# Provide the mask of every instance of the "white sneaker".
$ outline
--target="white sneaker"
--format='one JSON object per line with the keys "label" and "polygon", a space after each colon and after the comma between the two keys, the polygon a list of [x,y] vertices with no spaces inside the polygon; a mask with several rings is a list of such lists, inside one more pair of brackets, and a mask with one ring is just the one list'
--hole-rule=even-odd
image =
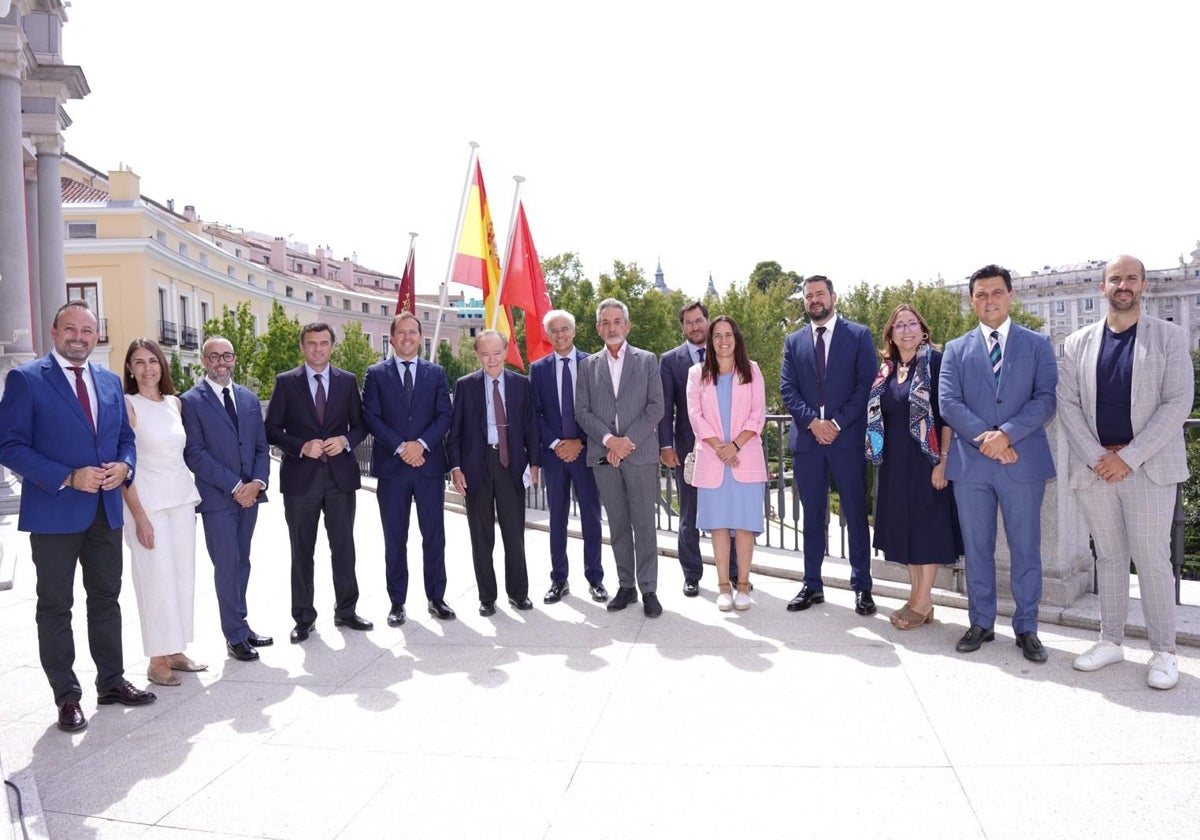
{"label": "white sneaker", "polygon": [[1077,670],[1087,672],[1095,671],[1107,666],[1124,660],[1123,646],[1102,639],[1072,661],[1073,667]]}
{"label": "white sneaker", "polygon": [[740,611],[748,610],[751,606],[753,602],[749,593],[738,591],[734,594],[733,601],[734,608]]}
{"label": "white sneaker", "polygon": [[1147,685],[1153,688],[1165,690],[1175,687],[1178,681],[1178,674],[1177,659],[1175,654],[1163,652],[1155,652],[1150,661],[1147,671],[1146,679]]}
{"label": "white sneaker", "polygon": [[734,605],[734,601],[730,593],[723,593],[725,592],[719,594],[716,600],[716,604],[719,610],[724,611],[728,611],[732,609]]}

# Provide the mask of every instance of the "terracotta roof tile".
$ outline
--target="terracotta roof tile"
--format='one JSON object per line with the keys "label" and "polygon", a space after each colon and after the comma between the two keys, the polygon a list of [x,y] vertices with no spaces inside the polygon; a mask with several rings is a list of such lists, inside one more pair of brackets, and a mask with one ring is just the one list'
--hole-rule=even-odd
{"label": "terracotta roof tile", "polygon": [[104,191],[67,177],[61,177],[61,194],[63,203],[93,203],[106,202],[110,196]]}

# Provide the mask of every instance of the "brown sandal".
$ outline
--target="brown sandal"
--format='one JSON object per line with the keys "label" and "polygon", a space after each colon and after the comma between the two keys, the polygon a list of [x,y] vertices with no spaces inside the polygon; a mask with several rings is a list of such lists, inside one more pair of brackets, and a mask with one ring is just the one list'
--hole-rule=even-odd
{"label": "brown sandal", "polygon": [[914,630],[919,628],[925,624],[932,623],[935,608],[931,606],[928,613],[924,614],[918,612],[910,607],[906,607],[901,610],[898,619],[893,612],[893,623],[899,630]]}

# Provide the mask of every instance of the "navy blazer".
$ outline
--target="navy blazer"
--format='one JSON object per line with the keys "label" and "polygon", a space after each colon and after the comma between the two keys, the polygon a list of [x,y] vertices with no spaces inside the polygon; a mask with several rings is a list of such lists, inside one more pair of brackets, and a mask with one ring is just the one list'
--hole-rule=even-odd
{"label": "navy blazer", "polygon": [[412,399],[406,400],[401,376],[394,357],[369,367],[364,378],[362,399],[364,419],[373,438],[372,459],[372,475],[380,479],[397,478],[410,468],[394,453],[403,442],[422,439],[428,448],[423,466],[416,468],[425,477],[443,477],[448,470],[444,442],[451,423],[452,409],[446,375],[442,367],[418,357]]}
{"label": "navy blazer", "polygon": [[[552,353],[532,363],[530,367],[530,379],[533,395],[534,412],[537,420],[540,443],[543,450],[549,451],[553,442],[563,438],[559,388],[556,368],[559,364],[559,357],[557,353]],[[574,385],[577,394],[579,373],[582,369],[582,362],[590,355],[576,348],[573,352],[576,363]],[[586,434],[577,422],[578,433],[576,437],[586,445]]]}
{"label": "navy blazer", "polygon": [[[487,431],[487,408],[485,388],[490,386],[490,380],[481,369],[457,380],[454,394],[452,425],[447,441],[447,449],[451,468],[458,467],[464,473],[469,487],[482,485],[486,471]],[[529,380],[524,376],[505,369],[502,373],[506,417],[508,421],[509,472],[518,485],[522,484],[526,465],[540,466],[541,461],[537,425],[534,418],[532,388]]]}
{"label": "navy blazer", "polygon": [[[943,420],[953,429],[953,435],[946,473],[947,480],[985,481],[1002,468],[1013,479],[1023,481],[1045,481],[1056,474],[1044,426],[1055,414],[1058,370],[1048,337],[1012,323],[1004,349],[999,385],[995,381],[985,340],[978,327],[948,343],[944,352],[939,385],[939,406]],[[984,432],[997,429],[1006,432],[1018,456],[1017,462],[1006,466],[980,453],[975,438]]]}
{"label": "navy blazer", "polygon": [[681,459],[694,449],[695,439],[689,418],[686,391],[688,373],[693,364],[688,341],[679,346],[663,354],[660,360],[660,371],[664,395],[664,413],[658,427],[658,439],[660,448],[673,447]]}
{"label": "navy blazer", "polygon": [[[94,494],[61,487],[73,469],[120,461],[127,463],[132,477],[136,461],[133,431],[129,424],[120,380],[115,374],[88,362],[97,397],[95,435],[75,391],[74,384],[51,353],[9,371],[0,405],[0,462],[23,478],[18,525],[20,531],[50,534],[78,533],[86,531],[96,517],[97,498]],[[123,525],[122,490],[101,491],[108,524],[115,529]]]}
{"label": "navy blazer", "polygon": [[[877,370],[878,357],[868,328],[839,317],[828,350],[826,369],[825,419],[836,420],[841,432],[830,446],[854,448],[862,452],[866,429],[866,411],[870,388]],[[784,349],[780,385],[783,402],[793,419],[790,432],[790,443],[794,452],[807,452],[819,446],[808,427],[819,415],[819,388],[812,324],[786,336]]]}
{"label": "navy blazer", "polygon": [[301,494],[313,483],[320,458],[301,457],[301,450],[310,440],[346,436],[350,448],[327,459],[336,485],[343,491],[357,490],[361,485],[360,471],[353,450],[367,436],[357,379],[353,374],[329,365],[325,372],[327,398],[324,423],[318,422],[314,399],[310,390],[306,366],[302,365],[295,369],[277,374],[265,421],[268,443],[279,447],[283,454],[280,470],[280,490],[286,494]]}
{"label": "navy blazer", "polygon": [[[237,429],[225,409],[221,396],[213,391],[205,379],[181,395],[182,419],[186,435],[183,459],[194,475],[201,499],[196,511],[202,513],[239,507],[232,494],[239,483],[260,480],[265,487],[269,480],[270,459],[261,406],[257,396],[244,387],[236,384],[231,388],[237,415]],[[260,492],[256,503],[266,503],[266,492]]]}

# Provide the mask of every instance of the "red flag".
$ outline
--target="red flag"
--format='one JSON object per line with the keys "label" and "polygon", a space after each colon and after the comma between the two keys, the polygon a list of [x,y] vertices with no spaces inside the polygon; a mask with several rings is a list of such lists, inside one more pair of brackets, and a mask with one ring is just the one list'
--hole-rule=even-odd
{"label": "red flag", "polygon": [[410,244],[410,249],[399,287],[396,314],[407,311],[415,314],[415,247]]}
{"label": "red flag", "polygon": [[485,324],[490,329],[494,319],[496,329],[508,339],[507,362],[524,371],[524,364],[513,336],[511,313],[502,306],[499,317],[493,317],[497,307],[501,306],[497,298],[500,274],[500,267],[495,242],[494,232],[480,165],[477,160],[474,179],[470,187],[459,241],[451,274],[452,281],[480,288],[483,292]]}
{"label": "red flag", "polygon": [[545,281],[524,210],[522,201],[518,206],[516,224],[508,264],[504,269],[500,301],[502,305],[521,307],[525,314],[525,345],[526,355],[530,363],[551,353],[553,348],[543,328],[542,318],[553,307],[546,288]]}

